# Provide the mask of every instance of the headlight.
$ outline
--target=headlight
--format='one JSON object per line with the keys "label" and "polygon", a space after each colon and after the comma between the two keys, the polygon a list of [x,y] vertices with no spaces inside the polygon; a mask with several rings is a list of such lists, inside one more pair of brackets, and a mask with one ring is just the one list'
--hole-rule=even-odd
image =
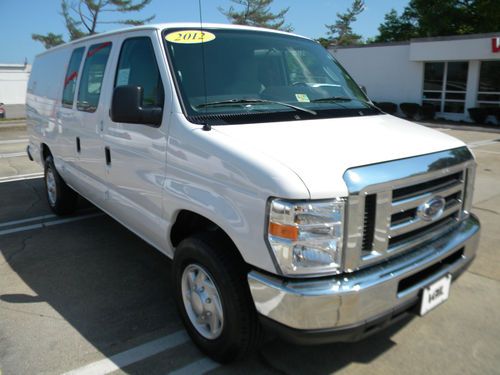
{"label": "headlight", "polygon": [[277,261],[283,273],[287,275],[317,275],[338,272],[341,264],[343,231],[344,211],[345,199],[339,199],[320,201],[301,201],[297,202],[274,199],[270,202],[268,233],[268,240]]}

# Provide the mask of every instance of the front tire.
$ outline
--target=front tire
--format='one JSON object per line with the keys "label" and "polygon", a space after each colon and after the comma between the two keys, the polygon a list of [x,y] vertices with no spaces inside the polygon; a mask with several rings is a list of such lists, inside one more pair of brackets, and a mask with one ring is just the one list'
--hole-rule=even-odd
{"label": "front tire", "polygon": [[52,211],[58,215],[66,215],[72,213],[76,210],[78,196],[76,192],[71,189],[64,181],[58,173],[55,166],[52,156],[48,156],[45,161],[44,170],[45,186],[46,184],[47,201]]}
{"label": "front tire", "polygon": [[242,260],[236,255],[234,245],[222,236],[218,236],[215,232],[207,232],[183,240],[176,249],[173,264],[173,282],[175,289],[177,307],[187,331],[193,341],[202,351],[215,360],[222,363],[226,363],[243,357],[254,348],[260,337],[260,327],[248,286],[246,268]]}

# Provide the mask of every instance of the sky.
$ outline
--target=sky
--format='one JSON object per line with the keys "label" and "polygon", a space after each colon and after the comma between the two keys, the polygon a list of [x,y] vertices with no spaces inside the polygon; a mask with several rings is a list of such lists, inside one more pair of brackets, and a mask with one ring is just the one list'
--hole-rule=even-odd
{"label": "sky", "polygon": [[[60,0],[0,0],[0,64],[21,64],[27,59],[28,63],[32,63],[36,54],[43,52],[44,48],[42,44],[31,39],[31,33],[45,34],[51,32],[64,35],[66,41],[68,37],[63,18],[60,14]],[[336,13],[345,11],[351,4],[353,0],[274,0],[272,10],[276,12],[286,7],[290,8],[286,16],[286,21],[292,25],[295,33],[315,39],[326,35],[325,24],[333,24],[336,19]],[[156,14],[153,23],[190,21],[199,22],[198,0],[152,0],[151,4],[139,13],[130,13],[124,17],[129,18],[141,18]],[[409,0],[365,0],[365,9],[352,26],[354,31],[365,38],[372,37],[378,34],[378,27],[383,21],[385,14],[393,8],[400,13],[407,4]],[[226,8],[233,3],[229,0],[202,0],[203,22],[229,23],[226,17],[219,12],[218,7]],[[104,24],[98,27],[98,31],[102,32],[124,27],[122,25]],[[120,15],[112,15],[115,19]]]}

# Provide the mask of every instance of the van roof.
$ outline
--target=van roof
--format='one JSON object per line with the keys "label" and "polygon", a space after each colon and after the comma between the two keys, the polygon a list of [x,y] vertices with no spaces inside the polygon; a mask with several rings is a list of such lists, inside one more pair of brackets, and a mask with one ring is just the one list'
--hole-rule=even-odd
{"label": "van roof", "polygon": [[138,26],[128,27],[96,34],[88,36],[72,41],[63,44],[49,49],[35,56],[39,56],[52,51],[70,46],[71,45],[96,39],[117,34],[143,30],[161,30],[171,28],[190,28],[201,29],[199,28],[208,29],[230,29],[249,30],[274,33],[287,35],[291,35],[305,39],[311,39],[306,37],[299,35],[283,31],[250,26],[229,24],[209,23],[203,23],[202,28],[200,22],[180,22],[178,23],[161,23]]}

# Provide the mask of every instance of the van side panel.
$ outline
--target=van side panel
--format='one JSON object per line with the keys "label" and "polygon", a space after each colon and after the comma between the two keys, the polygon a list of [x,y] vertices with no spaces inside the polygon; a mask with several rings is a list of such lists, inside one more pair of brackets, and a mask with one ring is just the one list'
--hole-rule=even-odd
{"label": "van side panel", "polygon": [[67,153],[68,143],[64,138],[62,130],[62,125],[58,117],[61,100],[63,81],[71,50],[67,48],[63,48],[37,56],[34,62],[33,67],[28,84],[26,109],[27,117],[28,132],[32,146],[40,152],[34,152],[34,157],[39,163],[41,159],[40,143],[47,143],[53,155],[57,166],[61,166],[61,160],[60,156]]}

